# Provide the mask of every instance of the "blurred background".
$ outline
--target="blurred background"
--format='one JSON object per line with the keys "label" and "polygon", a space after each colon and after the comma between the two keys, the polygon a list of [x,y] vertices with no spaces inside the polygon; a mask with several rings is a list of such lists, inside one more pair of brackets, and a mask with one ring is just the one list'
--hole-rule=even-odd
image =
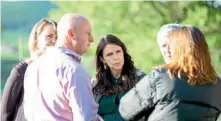
{"label": "blurred background", "polygon": [[123,1],[119,2],[115,1],[111,2],[109,1],[103,2],[75,1],[73,2],[69,1],[65,2],[57,1],[49,2],[51,1],[40,1],[42,2],[26,1],[14,2],[1,1],[1,94],[4,87],[5,82],[13,66],[20,61],[22,61],[29,56],[27,43],[29,34],[34,24],[43,17],[47,17],[58,22],[61,16],[66,13],[73,12],[79,13],[84,15],[93,23],[93,34],[95,41],[92,46],[90,52],[83,57],[83,64],[92,77],[95,73],[94,58],[96,46],[100,38],[104,35],[110,33],[118,36],[126,45],[135,63],[136,67],[147,73],[155,66],[165,63],[162,58],[156,41],[156,35],[161,26],[168,23],[192,24],[202,30],[206,37],[212,57],[214,66],[219,76],[221,76],[221,1],[145,1]]}

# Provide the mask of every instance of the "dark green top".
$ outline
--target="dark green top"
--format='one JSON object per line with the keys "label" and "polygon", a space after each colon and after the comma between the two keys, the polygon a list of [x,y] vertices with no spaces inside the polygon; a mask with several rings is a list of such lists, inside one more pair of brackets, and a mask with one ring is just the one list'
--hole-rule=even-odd
{"label": "dark green top", "polygon": [[[119,101],[123,95],[124,96],[127,92],[126,90],[125,92],[123,92],[116,94],[107,96],[103,96],[101,95],[99,99],[100,100],[97,100],[99,104],[99,108],[98,112],[101,117],[105,120],[103,121],[124,121],[120,114],[119,113],[118,109]],[[135,83],[137,83],[140,79],[146,75],[146,74],[140,71],[137,71],[135,79]],[[112,75],[112,80],[115,85],[118,86],[120,81],[122,81],[122,77],[118,78],[118,79],[113,76]]]}

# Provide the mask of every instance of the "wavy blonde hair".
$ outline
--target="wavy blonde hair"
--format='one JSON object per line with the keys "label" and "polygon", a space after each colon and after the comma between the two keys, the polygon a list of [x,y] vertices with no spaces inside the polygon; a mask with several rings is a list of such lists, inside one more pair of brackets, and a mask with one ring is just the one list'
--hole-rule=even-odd
{"label": "wavy blonde hair", "polygon": [[160,67],[165,68],[167,68],[168,73],[171,78],[175,78],[174,77],[177,73],[178,75],[179,80],[183,74],[187,76],[188,78],[188,83],[192,85],[197,84],[211,84],[215,85],[217,82],[217,75],[213,67],[211,62],[211,58],[205,38],[202,32],[196,27],[190,25],[186,25],[181,27],[169,34],[169,42],[170,46],[173,51],[172,56],[172,61],[168,64]]}
{"label": "wavy blonde hair", "polygon": [[38,35],[44,30],[45,26],[50,25],[54,28],[55,31],[57,31],[57,23],[54,21],[44,18],[42,19],[36,23],[32,29],[32,30],[29,36],[29,41],[28,43],[29,51],[31,55],[31,57],[37,57],[41,55],[42,53],[39,49],[37,45],[38,45],[38,40],[36,39],[37,35]]}

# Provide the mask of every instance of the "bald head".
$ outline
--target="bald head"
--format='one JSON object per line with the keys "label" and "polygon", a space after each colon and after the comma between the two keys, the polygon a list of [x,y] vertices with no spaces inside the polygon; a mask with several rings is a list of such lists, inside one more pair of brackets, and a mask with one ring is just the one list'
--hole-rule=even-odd
{"label": "bald head", "polygon": [[83,16],[79,14],[73,13],[68,13],[66,14],[62,17],[58,23],[57,29],[58,35],[59,37],[60,35],[60,37],[65,35],[67,34],[69,29],[72,29],[76,31],[82,22],[89,22],[86,17]]}
{"label": "bald head", "polygon": [[90,23],[87,18],[79,14],[73,13],[68,13],[63,16],[58,23],[57,31],[58,35],[58,39],[56,45],[58,47],[63,47],[72,50],[81,55],[82,55],[87,52],[91,44],[92,41],[93,43],[93,37],[91,33],[92,30],[91,27]]}

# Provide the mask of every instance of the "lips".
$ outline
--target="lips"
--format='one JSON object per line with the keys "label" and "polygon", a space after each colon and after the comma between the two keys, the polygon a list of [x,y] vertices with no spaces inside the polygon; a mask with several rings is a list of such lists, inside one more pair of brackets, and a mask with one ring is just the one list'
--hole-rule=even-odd
{"label": "lips", "polygon": [[165,54],[165,57],[169,57],[170,59],[171,55],[169,54]]}
{"label": "lips", "polygon": [[120,62],[116,63],[113,64],[115,65],[120,65],[122,63]]}

